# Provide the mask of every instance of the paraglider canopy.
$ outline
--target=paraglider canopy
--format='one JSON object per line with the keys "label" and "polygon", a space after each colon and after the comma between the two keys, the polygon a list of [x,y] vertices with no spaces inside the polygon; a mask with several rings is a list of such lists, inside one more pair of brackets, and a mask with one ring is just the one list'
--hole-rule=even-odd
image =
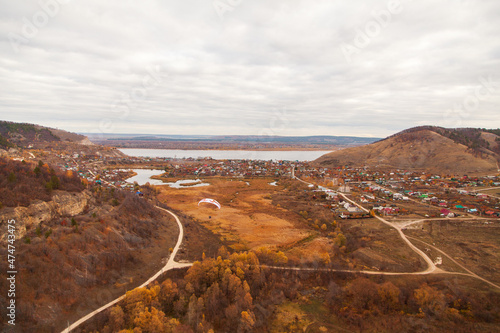
{"label": "paraglider canopy", "polygon": [[200,200],[198,203],[199,206],[201,202],[202,203],[209,203],[214,205],[218,207],[218,209],[221,209],[221,206],[216,200],[208,198],[207,198]]}

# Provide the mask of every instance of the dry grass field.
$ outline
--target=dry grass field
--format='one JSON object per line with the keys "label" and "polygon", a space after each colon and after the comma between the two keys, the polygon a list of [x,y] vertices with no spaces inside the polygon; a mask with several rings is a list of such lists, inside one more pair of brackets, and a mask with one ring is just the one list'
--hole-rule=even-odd
{"label": "dry grass field", "polygon": [[[297,215],[273,205],[269,196],[275,192],[283,189],[279,186],[268,185],[274,180],[270,179],[235,180],[220,178],[210,178],[210,186],[200,187],[185,187],[177,189],[166,186],[160,186],[159,200],[177,210],[181,211],[214,232],[220,235],[223,240],[229,242],[235,250],[253,249],[264,246],[271,247],[297,241],[309,235],[309,231],[300,225]],[[217,200],[222,206],[221,210],[214,205],[207,203],[197,204],[202,198],[211,198]]]}
{"label": "dry grass field", "polygon": [[[448,254],[456,261],[473,272],[497,284],[500,284],[500,223],[497,221],[476,220],[464,221],[451,221],[431,221],[425,222],[423,230],[409,230],[404,232],[408,235],[416,238],[434,246]],[[451,261],[440,254],[436,253],[434,255],[443,257],[443,268],[450,271],[463,271],[455,266]],[[413,242],[419,247],[426,251],[429,247],[417,242]]]}
{"label": "dry grass field", "polygon": [[[173,188],[166,186],[159,186],[159,200],[174,209],[186,215],[193,223],[207,228],[219,237],[218,241],[227,245],[236,251],[256,249],[266,247],[284,252],[291,262],[295,264],[315,265],[319,267],[332,267],[344,269],[391,271],[398,272],[410,272],[422,270],[425,266],[419,258],[400,238],[395,230],[374,219],[346,220],[335,221],[335,217],[320,199],[311,199],[311,193],[299,182],[287,180],[280,181],[277,186],[270,185],[274,179],[232,179],[215,177],[202,180],[210,186]],[[221,210],[209,203],[197,203],[204,198],[216,199],[222,205]],[[338,244],[337,234],[343,234],[346,238],[345,244]],[[193,243],[185,248],[190,249]]]}

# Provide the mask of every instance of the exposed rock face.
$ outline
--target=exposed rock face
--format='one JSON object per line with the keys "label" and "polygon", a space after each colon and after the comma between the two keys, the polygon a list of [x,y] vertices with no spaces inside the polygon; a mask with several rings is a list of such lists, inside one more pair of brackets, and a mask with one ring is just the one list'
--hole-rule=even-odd
{"label": "exposed rock face", "polygon": [[90,141],[88,137],[85,137],[85,139],[81,140],[79,143],[83,145],[90,145],[88,146],[94,145],[94,143]]}
{"label": "exposed rock face", "polygon": [[14,208],[10,207],[0,210],[0,227],[2,231],[0,234],[0,241],[5,242],[7,238],[6,226],[8,220],[16,220],[16,239],[22,238],[26,233],[26,229],[36,228],[42,222],[48,221],[56,217],[75,216],[81,214],[89,202],[90,194],[87,190],[80,193],[71,193],[59,191],[53,195],[52,200],[48,202],[38,201],[33,202],[29,207],[18,207]]}
{"label": "exposed rock face", "polygon": [[63,192],[61,193],[56,193],[52,198],[51,202],[54,210],[60,216],[74,216],[82,213],[88,203],[89,196],[88,192],[77,193],[73,194],[71,193]]}

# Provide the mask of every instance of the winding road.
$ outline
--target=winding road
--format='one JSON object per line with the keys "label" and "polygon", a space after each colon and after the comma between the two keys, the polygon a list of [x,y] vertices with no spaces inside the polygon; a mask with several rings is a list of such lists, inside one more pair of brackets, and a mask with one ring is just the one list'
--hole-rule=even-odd
{"label": "winding road", "polygon": [[[281,270],[308,271],[339,272],[363,274],[372,275],[385,275],[390,276],[440,274],[450,274],[466,276],[476,278],[500,290],[500,286],[479,276],[466,268],[457,262],[450,256],[443,251],[431,245],[412,237],[407,237],[402,230],[409,225],[414,223],[423,222],[425,219],[405,222],[398,225],[388,221],[381,217],[375,216],[381,222],[397,230],[400,236],[405,243],[427,263],[427,269],[417,272],[385,272],[365,270],[350,270],[323,268],[289,267],[260,265],[260,267]],[[183,227],[178,217],[173,212],[157,206],[155,207],[166,212],[173,216],[177,223],[180,231],[177,242],[169,259],[166,265],[159,271],[138,287],[144,287],[157,279],[160,275],[169,270],[183,268],[192,266],[192,263],[179,263],[174,260],[177,253],[182,243],[184,232]],[[408,238],[411,238],[424,244],[434,249],[450,259],[456,264],[468,273],[452,272],[444,271],[436,266],[431,258],[413,244]],[[98,309],[88,314],[72,324],[60,333],[68,333],[97,314],[109,308],[124,299],[125,295],[123,295]],[[345,200],[356,206],[366,212],[370,212],[358,203],[350,199],[344,194],[339,192],[335,192]],[[291,174],[292,178],[308,185],[316,185],[305,181],[295,176],[295,167],[292,167]]]}
{"label": "winding road", "polygon": [[410,238],[422,243],[431,248],[441,253],[454,263],[467,272],[468,273],[448,272],[442,272],[449,274],[457,274],[474,277],[495,287],[499,289],[500,289],[500,286],[484,278],[483,278],[471,271],[455,260],[450,256],[443,251],[436,247],[430,244],[416,238],[408,236],[408,238]]}
{"label": "winding road", "polygon": [[[426,270],[418,272],[399,273],[393,272],[384,272],[364,270],[360,271],[348,270],[334,270],[340,272],[358,273],[380,275],[423,275],[433,273],[438,273],[442,271],[441,269],[437,268],[432,259],[427,256],[424,252],[411,243],[401,229],[390,222],[378,216],[374,216],[379,220],[385,224],[397,230],[400,236],[407,244],[411,249],[424,259],[428,266]],[[370,211],[354,201],[350,199],[344,194],[339,192],[334,192],[341,196],[345,200],[359,208],[364,211],[368,213]],[[296,169],[292,168],[292,178],[300,181],[306,184],[315,186],[315,184],[309,183],[295,176],[295,170]],[[327,271],[331,271],[332,270],[324,269]]]}
{"label": "winding road", "polygon": [[[179,234],[177,242],[172,252],[166,265],[159,271],[138,287],[139,288],[144,287],[152,282],[157,279],[160,275],[169,270],[182,268],[192,266],[192,263],[179,263],[174,260],[177,253],[182,243],[184,232],[183,227],[178,217],[172,212],[166,209],[157,206],[155,207],[166,212],[173,216],[176,221],[179,228]],[[66,328],[60,333],[68,333],[86,321],[93,317],[97,314],[111,307],[125,298],[125,295],[123,295],[96,310],[91,312],[85,316],[81,318]]]}

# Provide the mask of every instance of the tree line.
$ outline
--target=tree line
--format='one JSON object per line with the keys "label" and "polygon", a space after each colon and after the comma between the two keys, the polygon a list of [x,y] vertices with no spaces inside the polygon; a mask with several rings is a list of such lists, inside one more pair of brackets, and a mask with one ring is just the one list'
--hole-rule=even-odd
{"label": "tree line", "polygon": [[268,251],[254,251],[229,254],[223,246],[217,258],[207,258],[195,263],[187,272],[174,274],[162,282],[127,292],[124,300],[83,328],[83,332],[119,333],[174,332],[236,332],[301,331],[296,320],[287,321],[276,315],[278,308],[288,302],[298,303],[304,309],[312,302],[319,302],[323,312],[318,318],[313,312],[305,314],[310,318],[328,323],[330,317],[347,329],[395,332],[412,328],[416,330],[426,327],[432,331],[438,331],[442,328],[460,331],[464,328],[490,327],[488,323],[499,324],[499,293],[474,293],[456,284],[451,286],[446,280],[425,278],[397,278],[392,281],[382,277],[369,278],[355,275],[279,270],[261,266],[261,262],[279,260],[280,256]]}

